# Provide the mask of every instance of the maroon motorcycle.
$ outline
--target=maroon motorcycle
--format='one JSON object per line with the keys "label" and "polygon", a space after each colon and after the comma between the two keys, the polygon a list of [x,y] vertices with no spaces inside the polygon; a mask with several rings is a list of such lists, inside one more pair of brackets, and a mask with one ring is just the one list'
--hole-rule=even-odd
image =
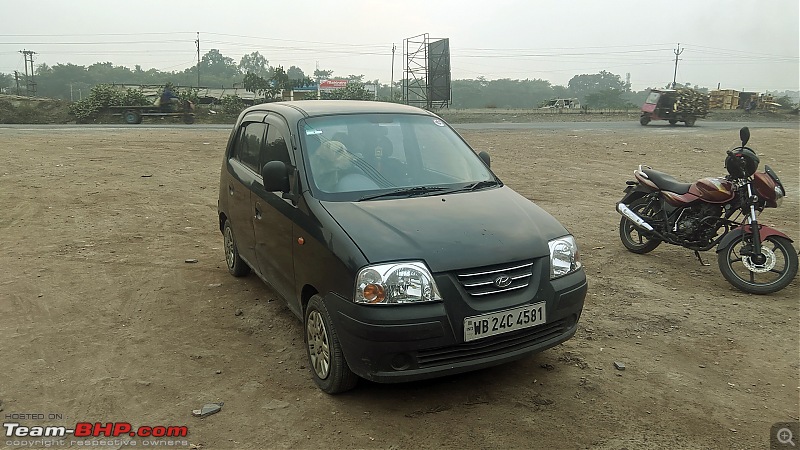
{"label": "maroon motorcycle", "polygon": [[693,250],[700,261],[704,265],[699,253],[716,247],[719,268],[726,280],[742,291],[755,294],[770,294],[785,288],[798,272],[798,256],[790,238],[784,233],[758,223],[758,215],[764,208],[780,206],[786,191],[775,172],[766,164],[763,172],[757,172],[759,159],[752,149],[745,147],[750,137],[749,129],[745,127],[740,130],[741,146],[728,151],[725,165],[728,175],[723,178],[703,178],[693,183],[682,183],[671,176],[641,165],[634,172],[636,181],[628,181],[624,196],[617,206],[617,211],[622,214],[619,228],[622,244],[632,252],[642,254],[650,252],[664,242]]}

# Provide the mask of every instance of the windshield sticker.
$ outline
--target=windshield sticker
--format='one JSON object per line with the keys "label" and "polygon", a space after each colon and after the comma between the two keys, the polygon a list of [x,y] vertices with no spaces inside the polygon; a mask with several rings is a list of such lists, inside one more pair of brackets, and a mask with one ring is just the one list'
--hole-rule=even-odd
{"label": "windshield sticker", "polygon": [[324,133],[321,131],[323,130],[311,129],[305,129],[306,135],[316,135]]}
{"label": "windshield sticker", "polygon": [[438,119],[434,119],[433,122],[436,125],[442,127],[446,126],[445,125],[442,121]]}

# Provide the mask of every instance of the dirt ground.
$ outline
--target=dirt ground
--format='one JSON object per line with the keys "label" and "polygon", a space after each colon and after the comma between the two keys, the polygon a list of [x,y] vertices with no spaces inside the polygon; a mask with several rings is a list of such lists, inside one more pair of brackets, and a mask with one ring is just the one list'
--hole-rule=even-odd
{"label": "dirt ground", "polygon": [[[331,397],[316,389],[307,366],[300,322],[259,278],[234,279],[227,272],[215,213],[221,155],[229,131],[198,128],[0,129],[0,196],[2,243],[0,258],[0,409],[6,423],[73,426],[76,422],[128,422],[135,426],[188,426],[188,437],[171,442],[206,449],[406,449],[429,448],[489,449],[568,448],[767,448],[772,423],[800,420],[800,279],[773,296],[753,296],[736,291],[719,273],[714,252],[701,254],[712,266],[701,266],[691,251],[663,245],[648,255],[629,254],[619,242],[615,204],[636,165],[643,162],[686,181],[723,173],[724,152],[737,144],[737,132],[653,125],[625,131],[463,131],[473,147],[491,152],[494,170],[506,183],[553,214],[577,237],[591,285],[576,337],[534,357],[482,371],[423,382],[385,386],[362,381],[354,391]],[[777,170],[789,192],[781,208],[766,210],[761,219],[800,242],[800,137],[796,123],[769,130],[753,125],[751,142],[764,162]],[[220,413],[201,419],[190,414],[206,402],[225,402]],[[42,414],[31,419],[11,420],[27,414]],[[625,363],[625,371],[614,369],[615,361]],[[4,436],[0,448],[14,444]]]}

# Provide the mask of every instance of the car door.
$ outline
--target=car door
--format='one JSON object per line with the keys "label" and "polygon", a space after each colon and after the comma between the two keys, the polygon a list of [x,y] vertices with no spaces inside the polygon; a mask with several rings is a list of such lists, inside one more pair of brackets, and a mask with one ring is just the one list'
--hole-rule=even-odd
{"label": "car door", "polygon": [[[264,189],[263,183],[259,181],[254,187],[251,196],[254,218],[255,252],[261,274],[281,296],[291,302],[295,297],[293,253],[293,225],[297,209],[292,199],[284,199],[281,192],[269,192]],[[287,145],[290,141],[287,127],[281,119],[267,116],[267,130],[265,144],[262,149],[260,163],[262,167],[270,161],[282,161],[289,168],[290,178],[290,186],[296,186],[296,173],[294,161]]]}
{"label": "car door", "polygon": [[244,119],[237,133],[237,137],[228,160],[228,213],[240,256],[252,267],[256,268],[255,240],[253,226],[253,219],[251,191],[253,186],[259,184],[261,179],[258,173],[260,168],[259,161],[266,133],[266,125],[263,121],[265,113],[252,114]]}

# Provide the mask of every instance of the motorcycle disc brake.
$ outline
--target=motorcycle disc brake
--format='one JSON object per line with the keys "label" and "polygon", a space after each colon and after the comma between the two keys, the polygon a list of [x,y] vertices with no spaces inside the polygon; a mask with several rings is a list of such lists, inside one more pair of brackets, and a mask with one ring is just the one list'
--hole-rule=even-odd
{"label": "motorcycle disc brake", "polygon": [[768,272],[774,268],[776,263],[775,253],[770,249],[765,247],[761,247],[761,253],[766,259],[763,264],[755,264],[752,260],[752,256],[743,256],[742,261],[745,267],[750,271],[756,273],[763,273]]}

